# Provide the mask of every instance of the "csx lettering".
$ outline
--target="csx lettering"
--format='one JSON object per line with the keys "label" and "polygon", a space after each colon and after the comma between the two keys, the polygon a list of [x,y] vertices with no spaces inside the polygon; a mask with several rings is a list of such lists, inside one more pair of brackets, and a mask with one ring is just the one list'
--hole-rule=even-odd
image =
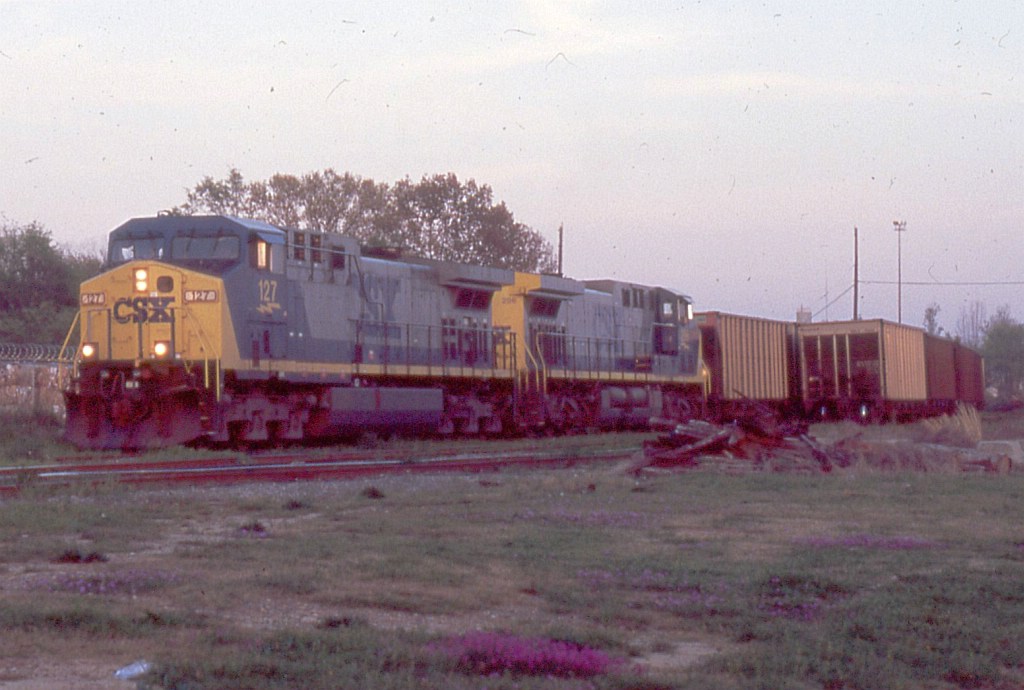
{"label": "csx lettering", "polygon": [[133,323],[174,323],[173,313],[169,309],[169,305],[174,302],[174,297],[138,297],[134,298],[123,298],[116,301],[113,310],[114,319],[121,324]]}

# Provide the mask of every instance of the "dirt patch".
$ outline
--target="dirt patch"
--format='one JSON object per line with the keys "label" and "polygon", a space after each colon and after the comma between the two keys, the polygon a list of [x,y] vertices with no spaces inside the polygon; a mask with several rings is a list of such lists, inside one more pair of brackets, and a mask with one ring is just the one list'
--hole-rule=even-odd
{"label": "dirt patch", "polygon": [[670,648],[663,651],[652,652],[635,660],[637,664],[651,671],[671,671],[682,670],[696,665],[719,653],[720,649],[708,643],[697,641],[683,641],[672,644]]}
{"label": "dirt patch", "polygon": [[59,640],[40,648],[38,638],[15,633],[4,636],[4,653],[0,660],[0,690],[114,690],[135,688],[135,681],[118,679],[115,674],[118,670],[138,660],[137,651],[122,642],[108,641],[103,645],[106,649],[99,649],[97,645],[73,639]]}

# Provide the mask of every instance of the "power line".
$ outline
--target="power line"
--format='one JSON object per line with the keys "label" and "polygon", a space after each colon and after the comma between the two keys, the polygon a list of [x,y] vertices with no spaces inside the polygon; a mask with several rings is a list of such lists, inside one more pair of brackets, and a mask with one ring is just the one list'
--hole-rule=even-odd
{"label": "power line", "polygon": [[[947,286],[956,286],[960,287],[969,286],[1017,286],[1024,285],[1024,281],[909,281],[903,280],[902,285],[925,286],[934,286],[938,287]],[[861,280],[860,282],[864,284],[875,285],[898,285],[897,281],[869,280]]]}
{"label": "power line", "polygon": [[852,291],[855,286],[851,285],[845,290],[812,315],[812,319],[815,318],[828,309],[834,304]]}
{"label": "power line", "polygon": [[[953,282],[929,281],[902,281],[902,285],[919,286],[1016,286],[1024,285],[1024,281],[957,281]],[[854,290],[856,284],[852,284],[841,293],[829,301],[821,308],[812,314],[812,319],[817,317]],[[896,285],[898,281],[879,281],[859,280],[861,284],[878,285]]]}

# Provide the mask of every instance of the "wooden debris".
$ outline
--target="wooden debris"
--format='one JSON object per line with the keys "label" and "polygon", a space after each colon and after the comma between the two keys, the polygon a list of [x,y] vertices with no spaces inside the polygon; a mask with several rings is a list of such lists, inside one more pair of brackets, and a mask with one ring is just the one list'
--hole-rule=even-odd
{"label": "wooden debris", "polygon": [[804,432],[795,437],[782,434],[790,429],[784,425],[714,424],[702,421],[691,421],[675,427],[670,433],[660,435],[656,440],[645,444],[644,454],[632,468],[635,473],[650,468],[680,468],[713,465],[729,473],[748,471],[802,472],[829,472],[836,463],[828,451]]}
{"label": "wooden debris", "polygon": [[987,442],[973,449],[905,441],[868,441],[857,435],[826,445],[807,434],[805,429],[785,424],[751,424],[745,420],[723,425],[694,421],[678,425],[655,440],[645,443],[643,454],[631,466],[633,473],[703,467],[730,474],[753,472],[777,472],[815,474],[856,466],[871,470],[896,471],[987,473],[1010,474],[1024,452],[1019,446],[1002,442]]}

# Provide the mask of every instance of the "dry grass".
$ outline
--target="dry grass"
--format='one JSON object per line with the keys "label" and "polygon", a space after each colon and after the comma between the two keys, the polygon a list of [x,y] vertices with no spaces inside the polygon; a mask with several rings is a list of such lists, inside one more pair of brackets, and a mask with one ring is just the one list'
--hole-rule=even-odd
{"label": "dry grass", "polygon": [[981,418],[977,410],[972,406],[960,404],[954,414],[922,420],[918,425],[920,430],[919,441],[966,448],[974,448],[983,438]]}

